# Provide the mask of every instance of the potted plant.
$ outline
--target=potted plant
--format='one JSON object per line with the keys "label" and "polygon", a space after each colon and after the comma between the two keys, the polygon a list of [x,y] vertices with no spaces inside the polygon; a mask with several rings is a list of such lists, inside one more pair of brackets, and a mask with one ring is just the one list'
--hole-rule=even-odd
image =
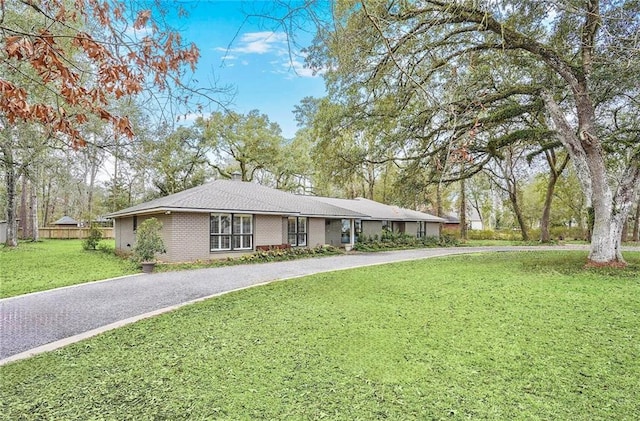
{"label": "potted plant", "polygon": [[166,251],[162,238],[160,234],[162,227],[162,223],[155,218],[149,218],[138,226],[136,236],[136,242],[133,249],[133,253],[135,258],[141,265],[144,273],[151,273],[154,269],[156,261],[155,257],[157,253],[165,253]]}

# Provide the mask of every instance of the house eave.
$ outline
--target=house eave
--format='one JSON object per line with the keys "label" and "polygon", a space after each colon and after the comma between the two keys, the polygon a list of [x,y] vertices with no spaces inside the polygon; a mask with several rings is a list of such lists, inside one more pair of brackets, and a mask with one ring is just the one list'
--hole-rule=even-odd
{"label": "house eave", "polygon": [[106,215],[109,218],[120,218],[134,216],[160,214],[183,213],[202,213],[206,214],[213,213],[224,213],[247,214],[279,215],[288,215],[295,216],[300,213],[277,211],[260,211],[244,209],[219,209],[210,208],[212,209],[194,208],[172,207],[158,207],[156,208],[152,208],[128,211],[116,212]]}
{"label": "house eave", "polygon": [[114,219],[134,216],[155,215],[160,214],[183,213],[226,213],[243,214],[266,215],[289,216],[301,216],[314,218],[345,219],[357,219],[366,218],[366,215],[343,215],[339,214],[335,215],[319,214],[307,212],[275,211],[259,211],[247,209],[229,209],[213,208],[209,209],[197,208],[171,207],[159,207],[128,211],[116,212],[105,215],[105,217]]}

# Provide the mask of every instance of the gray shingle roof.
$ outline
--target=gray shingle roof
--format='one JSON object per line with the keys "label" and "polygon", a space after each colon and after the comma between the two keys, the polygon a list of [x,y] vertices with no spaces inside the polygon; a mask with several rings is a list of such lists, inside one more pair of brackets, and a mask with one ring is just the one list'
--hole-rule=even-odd
{"label": "gray shingle roof", "polygon": [[117,217],[145,213],[173,211],[208,212],[222,212],[289,215],[385,220],[398,220],[444,222],[442,218],[420,212],[387,205],[363,198],[353,199],[342,199],[297,195],[253,183],[228,180],[216,180],[206,184],[118,211],[107,215],[107,217]]}
{"label": "gray shingle roof", "polygon": [[400,220],[438,222],[444,222],[444,219],[438,217],[433,215],[413,210],[406,209],[401,207],[383,204],[375,201],[363,198],[349,199],[344,199],[321,197],[316,197],[317,200],[356,212],[367,215],[368,219],[377,220]]}
{"label": "gray shingle roof", "polygon": [[364,216],[358,213],[315,200],[309,196],[298,196],[290,193],[248,182],[225,180],[216,180],[206,184],[118,211],[106,216],[113,217],[160,211],[190,211],[213,212],[220,211],[271,214],[357,218]]}
{"label": "gray shingle roof", "polygon": [[461,223],[460,222],[460,220],[457,216],[453,215],[445,215],[444,218],[446,223],[453,224]]}
{"label": "gray shingle roof", "polygon": [[78,221],[68,216],[64,216],[62,217],[53,223],[55,225],[78,225]]}

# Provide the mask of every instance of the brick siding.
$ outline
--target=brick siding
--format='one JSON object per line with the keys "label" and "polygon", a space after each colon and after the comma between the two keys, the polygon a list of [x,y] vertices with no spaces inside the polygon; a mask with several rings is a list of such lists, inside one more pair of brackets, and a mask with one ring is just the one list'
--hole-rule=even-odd
{"label": "brick siding", "polygon": [[286,231],[286,219],[278,215],[254,215],[254,240],[255,246],[281,245],[287,242]]}
{"label": "brick siding", "polygon": [[[138,226],[145,220],[151,217],[155,217],[163,223],[162,235],[168,253],[158,256],[160,261],[175,262],[216,259],[228,257],[234,257],[252,252],[251,250],[210,252],[210,215],[206,213],[192,213],[174,212],[170,214],[160,214],[137,217]],[[287,243],[287,218],[282,216],[262,215],[254,215],[254,247],[282,245]],[[308,218],[308,246],[312,247],[325,244],[340,246],[341,220],[337,219],[327,220],[323,218]],[[135,235],[133,231],[133,217],[118,218],[115,222],[116,249],[127,252],[131,252],[135,243]],[[381,233],[381,221],[363,221],[363,233],[368,236]],[[439,223],[427,223],[427,236],[437,236],[439,232]],[[416,223],[406,222],[405,229],[407,234],[416,235],[417,231]]]}
{"label": "brick siding", "polygon": [[325,218],[308,218],[308,246],[311,247],[320,246],[326,244],[325,233]]}
{"label": "brick siding", "polygon": [[174,213],[170,215],[166,215],[171,222],[165,226],[166,237],[164,235],[167,253],[161,256],[162,260],[174,262],[201,260],[206,260],[210,258],[210,217],[209,213]]}

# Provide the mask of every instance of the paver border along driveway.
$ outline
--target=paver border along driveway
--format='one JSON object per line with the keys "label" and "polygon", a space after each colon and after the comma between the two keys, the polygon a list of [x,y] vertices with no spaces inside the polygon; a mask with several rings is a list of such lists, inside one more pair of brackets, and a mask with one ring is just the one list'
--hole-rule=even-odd
{"label": "paver border along driveway", "polygon": [[381,264],[459,254],[502,251],[587,250],[585,246],[519,246],[515,247],[481,247],[422,249],[369,253],[357,253],[326,257],[279,262],[243,265],[145,275],[135,275],[67,287],[0,300],[0,365],[51,350],[139,320],[173,310],[181,306],[229,292],[271,282],[325,272]]}

